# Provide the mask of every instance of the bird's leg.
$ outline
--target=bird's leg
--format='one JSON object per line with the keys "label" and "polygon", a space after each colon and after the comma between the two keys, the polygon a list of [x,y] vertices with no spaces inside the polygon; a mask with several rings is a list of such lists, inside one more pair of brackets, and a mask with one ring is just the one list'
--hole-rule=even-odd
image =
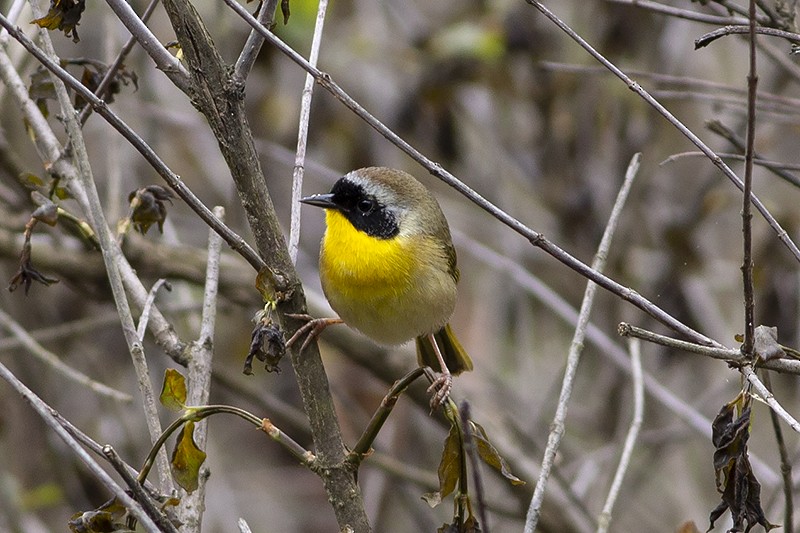
{"label": "bird's leg", "polygon": [[453,377],[451,373],[445,364],[443,356],[433,334],[429,334],[428,337],[432,345],[441,369],[441,373],[433,383],[429,387],[427,390],[428,393],[433,393],[430,402],[431,409],[432,411],[439,407],[449,396],[452,386]]}
{"label": "bird's leg", "polygon": [[300,348],[300,354],[304,351],[310,342],[320,335],[324,329],[331,325],[343,323],[342,318],[314,318],[306,314],[287,314],[288,317],[300,320],[305,320],[306,323],[298,329],[286,343],[287,349],[291,348],[294,343],[305,334],[306,338]]}

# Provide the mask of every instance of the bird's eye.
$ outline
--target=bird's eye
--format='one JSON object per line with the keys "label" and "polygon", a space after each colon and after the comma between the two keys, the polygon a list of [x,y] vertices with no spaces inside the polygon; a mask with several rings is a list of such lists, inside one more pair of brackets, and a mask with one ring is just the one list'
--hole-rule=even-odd
{"label": "bird's eye", "polygon": [[362,199],[355,205],[358,211],[363,214],[367,214],[373,209],[374,205],[374,201],[369,199]]}

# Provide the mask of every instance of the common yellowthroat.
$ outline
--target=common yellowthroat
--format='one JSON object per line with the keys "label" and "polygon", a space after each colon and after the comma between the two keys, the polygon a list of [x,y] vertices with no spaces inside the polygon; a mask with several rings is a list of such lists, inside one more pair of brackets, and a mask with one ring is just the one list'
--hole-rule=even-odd
{"label": "common yellowthroat", "polygon": [[454,335],[448,323],[455,306],[459,273],[448,224],[437,201],[427,188],[406,172],[384,167],[369,167],[352,171],[338,180],[329,193],[312,195],[301,199],[303,203],[324,208],[326,213],[326,229],[321,245],[319,264],[322,288],[331,306],[344,323],[383,345],[397,345],[416,338],[418,363],[441,373],[429,390],[436,390],[431,402],[433,408],[438,406],[448,395],[452,386],[452,375],[473,369],[472,362]]}

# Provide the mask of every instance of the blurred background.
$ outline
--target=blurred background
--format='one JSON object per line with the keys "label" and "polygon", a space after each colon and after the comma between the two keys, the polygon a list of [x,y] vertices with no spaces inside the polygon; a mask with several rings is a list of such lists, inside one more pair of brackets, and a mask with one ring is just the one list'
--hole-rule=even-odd
{"label": "blurred background", "polygon": [[[740,192],[670,124],[524,1],[339,0],[329,5],[318,66],[381,121],[490,201],[586,263],[592,260],[631,156],[641,151],[642,164],[611,248],[607,274],[704,334],[732,348],[743,329]],[[573,329],[571,309],[579,307],[587,282],[434,178],[319,87],[312,103],[304,192],[325,192],[342,173],[367,165],[392,166],[411,172],[435,192],[452,227],[462,276],[453,327],[475,362],[475,371],[455,379],[454,399],[469,401],[473,414],[527,486],[513,487],[483,467],[492,531],[521,531],[555,409]],[[714,480],[709,421],[740,391],[740,375],[721,362],[645,344],[642,359],[648,377],[644,425],[613,516],[611,531],[674,531],[689,520],[705,531],[709,513],[719,502]],[[600,52],[635,79],[712,148],[720,152],[738,152],[734,144],[706,127],[715,120],[745,138],[747,43],[743,36],[728,36],[696,51],[693,40],[719,26],[670,16],[618,1],[562,0],[547,5]],[[600,291],[592,315],[593,330],[580,363],[564,437],[546,499],[540,532],[594,531],[633,413],[627,344],[615,334],[621,320],[664,333],[669,331],[614,295]],[[39,226],[33,236],[34,264],[61,283],[0,294],[0,306],[68,364],[106,384],[137,396],[137,385],[100,259],[65,230]],[[231,532],[240,516],[257,532],[333,532],[337,526],[321,483],[282,449],[235,418],[211,418],[208,451],[209,480],[204,532]],[[0,385],[0,531],[64,531],[71,514],[97,507],[110,496],[8,385]],[[436,469],[447,429],[440,418],[429,416],[422,382],[399,402],[358,476],[375,532],[433,531],[452,516],[452,497],[433,510],[420,497],[436,488]],[[138,77],[138,89],[123,87],[112,106],[208,206],[225,205],[227,224],[249,240],[246,221],[223,159],[202,117],[138,47],[125,63]],[[212,402],[238,405],[269,419],[305,446],[311,446],[289,361],[274,375],[257,366],[253,377],[241,374],[255,311],[261,307],[251,268],[226,249],[216,337]],[[246,85],[249,116],[272,197],[285,228],[289,227],[291,181],[304,71],[266,44]],[[185,341],[196,339],[208,229],[178,200],[169,209],[163,234],[130,235],[124,248],[147,286],[166,276],[174,286],[156,299]],[[101,398],[36,361],[3,329],[0,360],[41,397],[98,442],[112,444],[129,464],[140,465],[150,448],[140,406]],[[346,441],[354,444],[391,383],[415,365],[412,346],[382,349],[342,326],[324,332],[321,347]],[[798,165],[800,67],[787,42],[763,36],[759,38],[759,91],[756,150],[762,158]],[[17,269],[22,230],[32,209],[28,188],[20,184],[19,175],[46,176],[6,87],[0,85],[0,274],[8,281]],[[797,263],[760,216],[753,217],[757,324],[777,326],[780,343],[799,346]],[[161,181],[153,169],[98,116],[91,116],[84,131],[109,221],[126,216],[128,192]],[[60,56],[111,60],[129,35],[104,4],[92,2],[81,18],[79,43],[52,32]],[[766,514],[773,524],[784,520],[779,458],[767,408],[756,404],[750,448]],[[800,238],[799,190],[786,179],[756,167],[753,189],[794,240]],[[315,315],[331,315],[318,286],[317,255],[324,224],[321,210],[304,208],[298,267]],[[249,28],[219,1],[196,4],[225,59],[235,62]],[[274,27],[276,34],[303,55],[309,54],[317,2],[292,0],[290,22]],[[704,15],[735,17],[735,5],[664,0],[661,4]],[[799,411],[795,376],[773,375],[776,396],[791,414]],[[145,346],[155,387],[172,362],[149,340]],[[25,80],[37,64],[12,41],[7,49]],[[163,43],[175,38],[160,6],[148,24]],[[797,435],[783,428],[794,465],[800,456]],[[57,135],[66,138],[53,101],[49,117]],[[33,33],[28,10],[17,24]],[[741,177],[742,163],[731,159],[729,164]],[[0,11],[7,13],[12,1],[0,0]],[[727,515],[715,530],[730,528]],[[73,200],[63,205],[80,216]],[[145,3],[130,2],[140,14]]]}

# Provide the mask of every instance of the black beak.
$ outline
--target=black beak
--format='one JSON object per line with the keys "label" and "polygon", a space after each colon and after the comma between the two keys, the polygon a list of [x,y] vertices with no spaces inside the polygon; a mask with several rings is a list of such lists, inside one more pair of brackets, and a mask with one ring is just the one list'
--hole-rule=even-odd
{"label": "black beak", "polygon": [[300,199],[300,202],[306,204],[323,208],[338,208],[338,206],[333,199],[334,195],[330,193],[323,194],[317,194],[305,197]]}

